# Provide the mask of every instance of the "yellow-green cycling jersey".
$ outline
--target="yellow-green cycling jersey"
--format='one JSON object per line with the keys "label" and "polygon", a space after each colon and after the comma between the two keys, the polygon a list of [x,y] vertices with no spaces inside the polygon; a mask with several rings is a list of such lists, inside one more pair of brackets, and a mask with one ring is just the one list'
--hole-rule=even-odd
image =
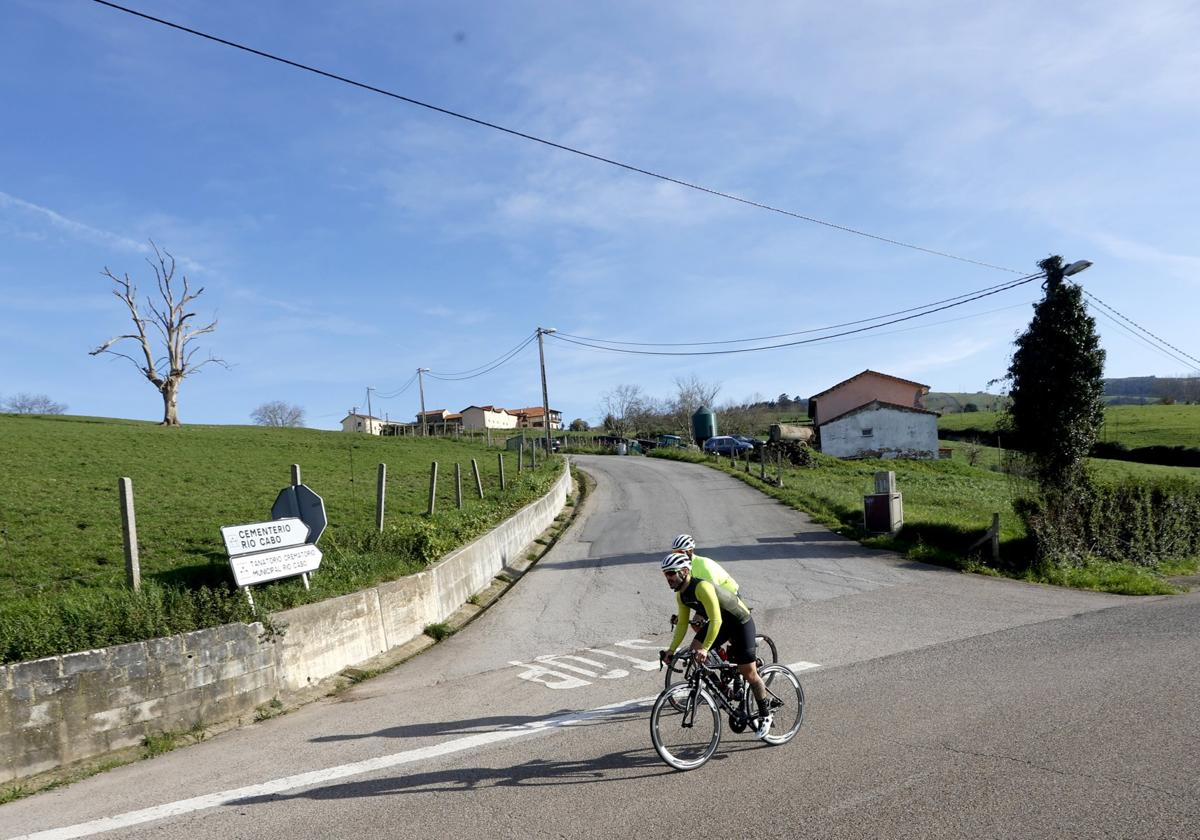
{"label": "yellow-green cycling jersey", "polygon": [[715,561],[695,554],[692,559],[691,572],[693,576],[709,581],[737,596],[739,589],[738,583]]}
{"label": "yellow-green cycling jersey", "polygon": [[669,649],[672,653],[679,648],[687,632],[688,624],[693,610],[708,620],[702,646],[710,651],[718,637],[723,624],[727,621],[742,625],[752,620],[750,610],[737,596],[725,589],[692,575],[682,589],[676,592],[678,622]]}

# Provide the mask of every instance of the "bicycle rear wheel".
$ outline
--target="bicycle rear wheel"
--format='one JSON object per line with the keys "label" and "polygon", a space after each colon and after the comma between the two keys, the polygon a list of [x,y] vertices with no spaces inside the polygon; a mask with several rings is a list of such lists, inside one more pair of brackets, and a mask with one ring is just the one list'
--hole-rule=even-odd
{"label": "bicycle rear wheel", "polygon": [[664,690],[655,701],[650,718],[651,738],[658,755],[668,765],[678,770],[690,770],[702,766],[714,753],[720,741],[722,723],[718,705],[704,689],[694,691],[689,683],[677,683]]}
{"label": "bicycle rear wheel", "polygon": [[767,743],[773,745],[782,745],[793,739],[802,725],[804,716],[805,698],[803,688],[794,672],[782,665],[768,665],[759,670],[766,686],[773,720],[770,733],[762,739]]}
{"label": "bicycle rear wheel", "polygon": [[[778,662],[778,652],[775,642],[768,636],[764,634],[757,634],[755,638],[757,646],[756,656],[766,665],[774,664]],[[769,657],[763,653],[769,654]]]}

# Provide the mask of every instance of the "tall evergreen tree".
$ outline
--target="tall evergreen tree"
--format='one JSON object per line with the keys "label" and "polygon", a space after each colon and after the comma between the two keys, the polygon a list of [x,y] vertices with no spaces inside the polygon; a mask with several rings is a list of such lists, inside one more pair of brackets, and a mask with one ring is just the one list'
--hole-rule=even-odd
{"label": "tall evergreen tree", "polygon": [[1052,256],[1037,264],[1046,274],[1044,298],[1036,305],[1033,319],[1025,332],[1018,337],[1008,375],[1011,385],[1007,422],[1010,444],[1028,455],[1043,492],[1068,491],[1083,477],[1083,463],[1096,439],[1104,414],[1102,375],[1105,357],[1096,334],[1094,319],[1087,314],[1080,287],[1064,281],[1064,267],[1060,256]]}

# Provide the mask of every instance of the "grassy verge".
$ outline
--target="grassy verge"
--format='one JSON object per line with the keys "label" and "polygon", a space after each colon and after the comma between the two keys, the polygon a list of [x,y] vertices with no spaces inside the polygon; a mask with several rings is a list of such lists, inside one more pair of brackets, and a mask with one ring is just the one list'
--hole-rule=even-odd
{"label": "grassy verge", "polygon": [[[1196,567],[1198,558],[1175,562],[1171,567],[1149,568],[1129,564],[1100,562],[1068,570],[1038,568],[1032,557],[1033,547],[1023,523],[1013,510],[1012,501],[1030,489],[1024,481],[988,468],[987,463],[975,467],[958,458],[935,461],[847,461],[816,454],[816,466],[809,468],[784,467],[784,487],[775,487],[770,469],[767,483],[759,480],[759,464],[751,464],[751,472],[729,467],[727,458],[717,461],[703,455],[675,450],[655,450],[651,456],[706,464],[730,474],[808,515],[835,531],[871,546],[899,551],[911,559],[959,569],[1073,587],[1126,594],[1163,594],[1179,591],[1163,578],[1168,574],[1185,574]],[[904,501],[904,527],[894,536],[869,535],[863,528],[863,496],[873,492],[875,471],[893,470]],[[971,545],[984,535],[994,512],[1000,513],[1000,564],[994,565]]]}

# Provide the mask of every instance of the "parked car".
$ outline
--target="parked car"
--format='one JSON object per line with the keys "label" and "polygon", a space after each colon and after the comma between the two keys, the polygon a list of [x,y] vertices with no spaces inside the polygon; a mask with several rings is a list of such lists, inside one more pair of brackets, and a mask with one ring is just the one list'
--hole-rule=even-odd
{"label": "parked car", "polygon": [[756,452],[765,445],[765,441],[740,435],[733,435],[734,438],[744,443],[750,444]]}
{"label": "parked car", "polygon": [[753,450],[753,444],[744,441],[732,436],[716,436],[705,441],[703,448],[706,453],[728,456],[734,453],[740,454],[744,452]]}

